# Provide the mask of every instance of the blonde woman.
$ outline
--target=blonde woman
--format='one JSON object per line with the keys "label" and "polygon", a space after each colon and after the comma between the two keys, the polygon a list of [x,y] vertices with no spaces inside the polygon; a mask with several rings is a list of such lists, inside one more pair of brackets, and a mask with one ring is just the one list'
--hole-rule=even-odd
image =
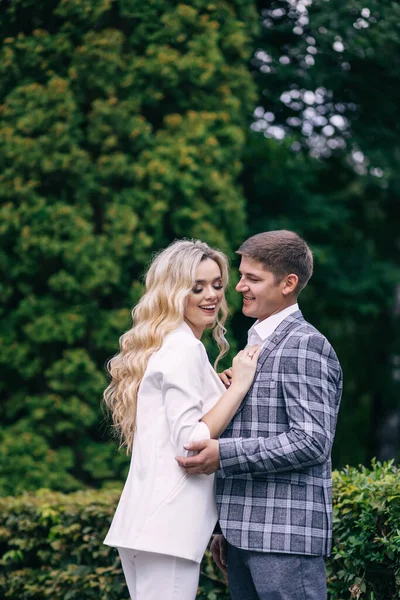
{"label": "blonde woman", "polygon": [[146,291],[133,311],[133,327],[120,338],[120,353],[108,362],[111,381],[104,396],[122,443],[132,454],[129,474],[105,544],[118,548],[126,581],[132,600],[194,600],[197,591],[200,563],[217,519],[213,475],[187,476],[179,466],[174,457],[188,454],[184,448],[189,442],[219,437],[234,415],[252,383],[259,353],[258,347],[248,347],[234,358],[231,384],[227,391],[209,362],[205,349],[200,340],[205,328],[213,328],[213,336],[220,350],[216,363],[229,349],[224,336],[227,307],[224,293],[228,280],[227,258],[201,241],[180,240],[175,242],[155,257],[146,275]]}

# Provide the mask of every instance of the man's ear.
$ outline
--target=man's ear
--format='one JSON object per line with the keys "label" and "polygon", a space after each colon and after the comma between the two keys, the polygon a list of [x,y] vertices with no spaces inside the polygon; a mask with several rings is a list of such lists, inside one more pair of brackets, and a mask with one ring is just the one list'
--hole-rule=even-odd
{"label": "man's ear", "polygon": [[298,282],[298,277],[297,275],[292,273],[292,274],[287,275],[282,281],[283,285],[282,290],[282,295],[287,296],[292,293],[296,290]]}

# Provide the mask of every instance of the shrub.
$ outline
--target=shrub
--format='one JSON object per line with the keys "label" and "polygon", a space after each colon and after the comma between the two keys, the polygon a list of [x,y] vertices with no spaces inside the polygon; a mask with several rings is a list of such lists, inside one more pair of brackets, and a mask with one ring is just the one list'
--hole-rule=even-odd
{"label": "shrub", "polygon": [[[69,494],[63,494],[45,490],[16,497],[0,498],[0,598],[20,600],[44,600],[48,598],[54,600],[121,600],[130,598],[124,582],[117,551],[102,544],[119,496],[119,491],[82,491]],[[221,600],[226,598],[226,588],[208,553],[203,562],[199,599],[204,600]]]}
{"label": "shrub", "polygon": [[[128,598],[116,550],[102,544],[119,495],[116,491],[89,491],[72,493],[68,495],[44,490],[13,498],[0,498],[0,597],[22,600],[95,600],[120,600]],[[400,596],[400,471],[391,463],[374,463],[371,469],[362,468],[348,468],[334,475],[334,551],[327,563],[329,600],[348,600],[352,598],[363,600],[392,600]],[[198,599],[203,600],[226,600],[228,595],[221,576],[207,553],[203,561]]]}
{"label": "shrub", "polygon": [[365,600],[392,600],[400,597],[400,470],[391,462],[383,464],[374,461],[370,469],[365,467],[355,468],[347,467],[343,471],[334,473],[334,549],[327,565],[330,596],[331,600],[344,600],[349,598],[349,587],[353,598]]}

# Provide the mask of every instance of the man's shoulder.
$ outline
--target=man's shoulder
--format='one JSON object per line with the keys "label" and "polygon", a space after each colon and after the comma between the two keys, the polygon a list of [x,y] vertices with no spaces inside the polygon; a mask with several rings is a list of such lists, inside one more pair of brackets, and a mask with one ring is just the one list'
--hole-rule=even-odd
{"label": "man's shoulder", "polygon": [[316,327],[307,321],[301,316],[290,328],[286,336],[282,342],[282,349],[284,354],[286,350],[292,351],[295,350],[308,352],[320,355],[338,362],[336,354],[331,344],[325,335],[319,331]]}
{"label": "man's shoulder", "polygon": [[299,316],[291,321],[289,325],[283,333],[287,333],[286,334],[283,339],[283,343],[287,343],[294,344],[296,343],[300,344],[301,341],[307,338],[324,339],[326,340],[325,336],[314,326],[310,323],[304,319],[304,318],[299,311]]}

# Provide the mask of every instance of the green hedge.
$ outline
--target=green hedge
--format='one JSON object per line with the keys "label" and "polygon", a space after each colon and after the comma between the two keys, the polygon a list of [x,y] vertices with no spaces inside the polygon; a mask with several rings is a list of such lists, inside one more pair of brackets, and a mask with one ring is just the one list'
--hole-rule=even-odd
{"label": "green hedge", "polygon": [[334,546],[331,558],[328,562],[328,579],[331,600],[343,600],[350,597],[365,600],[392,600],[400,598],[400,469],[391,462],[385,463],[373,462],[371,468],[360,467],[359,469],[347,467],[340,472],[334,472]]}
{"label": "green hedge", "polygon": [[[20,496],[0,499],[0,597],[22,600],[43,600],[47,598],[65,600],[120,600],[128,598],[116,550],[101,545],[120,493],[115,491],[99,492],[79,492],[67,495],[44,490]],[[383,465],[376,463],[370,468],[348,468],[334,475],[334,551],[327,565],[330,600],[343,600],[353,598],[364,600],[390,600],[400,597],[400,472],[391,462]],[[206,555],[203,564],[198,598],[202,600],[221,600],[229,598],[221,577],[213,565],[210,556]]]}

